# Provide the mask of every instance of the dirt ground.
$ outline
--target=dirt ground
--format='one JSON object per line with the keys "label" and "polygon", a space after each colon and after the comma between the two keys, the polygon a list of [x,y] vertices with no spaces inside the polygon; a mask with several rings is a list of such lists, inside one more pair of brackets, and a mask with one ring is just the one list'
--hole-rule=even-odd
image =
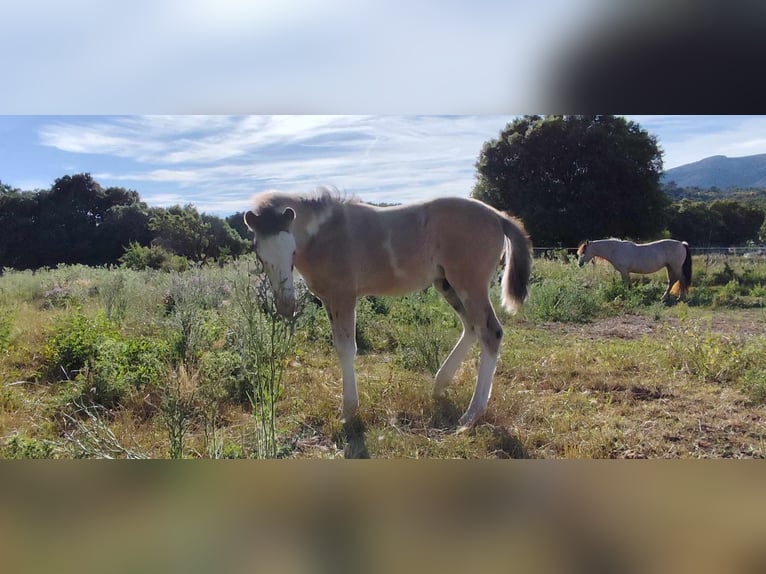
{"label": "dirt ground", "polygon": [[[623,314],[623,315],[608,317],[581,324],[548,322],[543,324],[545,330],[554,330],[559,333],[575,334],[591,340],[616,338],[630,340],[652,335],[668,328],[683,328],[683,322],[678,317],[665,315],[658,319],[648,315],[634,314]],[[723,312],[710,311],[696,320],[706,326],[710,332],[733,337],[766,336],[766,309],[744,309],[742,310],[727,310]]]}

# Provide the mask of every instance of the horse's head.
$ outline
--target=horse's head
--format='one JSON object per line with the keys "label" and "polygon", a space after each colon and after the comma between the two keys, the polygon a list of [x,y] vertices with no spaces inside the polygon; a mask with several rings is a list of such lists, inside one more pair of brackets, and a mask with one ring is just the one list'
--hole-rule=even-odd
{"label": "horse's head", "polygon": [[578,259],[578,265],[581,267],[586,263],[592,259],[592,255],[588,255],[589,240],[587,240],[580,245],[577,251]]}
{"label": "horse's head", "polygon": [[295,216],[295,211],[288,206],[281,213],[273,210],[265,210],[261,213],[257,214],[252,211],[246,212],[244,217],[246,225],[254,232],[253,246],[257,257],[264,267],[272,287],[278,312],[285,317],[292,317],[295,311],[296,302],[293,278],[293,263],[296,247],[296,242],[292,232],[292,226]]}

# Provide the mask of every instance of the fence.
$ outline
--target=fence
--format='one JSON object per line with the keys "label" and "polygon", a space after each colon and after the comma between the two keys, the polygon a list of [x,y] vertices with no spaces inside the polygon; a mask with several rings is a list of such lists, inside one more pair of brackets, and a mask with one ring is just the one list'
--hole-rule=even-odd
{"label": "fence", "polygon": [[[766,258],[766,246],[750,245],[752,246],[709,246],[705,247],[689,246],[693,255],[719,255],[753,257],[762,257]],[[533,247],[533,253],[535,258],[558,259],[565,255],[571,256],[575,256],[578,246],[573,247]]]}

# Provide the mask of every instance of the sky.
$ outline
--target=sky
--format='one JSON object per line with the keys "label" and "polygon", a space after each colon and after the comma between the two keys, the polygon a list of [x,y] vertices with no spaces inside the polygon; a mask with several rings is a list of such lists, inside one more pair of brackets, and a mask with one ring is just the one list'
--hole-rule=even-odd
{"label": "sky", "polygon": [[[125,3],[97,0],[6,0],[0,9],[0,71],[0,182],[23,190],[46,189],[63,175],[88,172],[104,187],[118,186],[136,190],[147,204],[158,206],[192,203],[202,212],[225,215],[246,209],[252,194],[269,189],[305,192],[326,184],[370,202],[403,202],[447,195],[467,196],[473,187],[476,161],[483,143],[497,136],[509,121],[524,113],[644,112],[630,117],[660,141],[667,169],[717,154],[740,156],[766,152],[766,118],[759,116],[685,116],[656,114],[659,110],[572,110],[553,86],[572,69],[569,58],[596,36],[610,39],[616,23],[678,31],[692,25],[701,12],[720,10],[739,15],[721,26],[763,20],[722,0],[689,0],[672,4],[662,0],[549,0],[487,0],[480,4],[455,0],[140,0]],[[641,82],[637,76],[636,85],[667,94],[674,83]],[[691,89],[708,93],[714,86],[694,84]]]}
{"label": "sky", "polygon": [[[223,216],[246,209],[252,194],[273,189],[291,192],[309,192],[324,184],[366,201],[400,203],[442,196],[468,196],[473,188],[476,160],[483,143],[495,137],[515,116],[493,115],[276,115],[26,116],[0,115],[0,182],[23,190],[48,189],[57,177],[88,171],[103,187],[116,186],[136,190],[149,205],[162,207],[190,203],[205,212]],[[658,138],[666,169],[715,155],[739,156],[766,153],[766,116],[625,116]]]}

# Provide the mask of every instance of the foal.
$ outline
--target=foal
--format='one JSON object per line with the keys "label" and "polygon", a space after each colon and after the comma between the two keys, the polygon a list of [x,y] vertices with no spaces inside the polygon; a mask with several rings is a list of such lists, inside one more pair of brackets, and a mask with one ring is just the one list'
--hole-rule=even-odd
{"label": "foal", "polygon": [[254,250],[265,269],[274,291],[278,312],[291,317],[295,310],[293,266],[300,272],[310,290],[322,300],[332,326],[333,342],[341,366],[343,386],[343,416],[347,421],[357,413],[358,398],[354,369],[356,300],[363,295],[401,295],[433,285],[459,315],[463,325],[462,335],[436,374],[433,395],[442,396],[472,345],[478,340],[481,352],[475,389],[468,408],[459,420],[460,431],[472,427],[487,408],[503,330],[489,300],[489,285],[504,252],[506,261],[501,283],[503,307],[512,314],[526,297],[531,265],[531,244],[520,221],[476,200],[460,198],[443,198],[402,206],[378,207],[351,200],[343,200],[323,188],[317,195],[305,196],[271,192],[254,195],[252,207],[244,216],[246,224],[254,233]]}

